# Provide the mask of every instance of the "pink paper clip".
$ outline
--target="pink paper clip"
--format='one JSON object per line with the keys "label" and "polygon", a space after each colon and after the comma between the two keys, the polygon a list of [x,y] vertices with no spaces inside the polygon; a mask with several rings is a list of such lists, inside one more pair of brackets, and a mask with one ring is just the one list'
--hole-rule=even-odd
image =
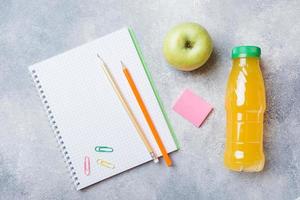
{"label": "pink paper clip", "polygon": [[85,156],[84,161],[84,173],[86,176],[90,175],[90,158],[87,156]]}

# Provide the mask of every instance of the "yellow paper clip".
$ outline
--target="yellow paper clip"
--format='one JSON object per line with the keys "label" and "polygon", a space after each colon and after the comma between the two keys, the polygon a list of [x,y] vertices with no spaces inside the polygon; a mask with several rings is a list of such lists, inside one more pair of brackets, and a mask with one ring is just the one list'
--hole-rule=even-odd
{"label": "yellow paper clip", "polygon": [[115,167],[116,166],[112,163],[111,163],[108,161],[102,159],[98,159],[97,162],[99,165],[110,169],[114,169]]}

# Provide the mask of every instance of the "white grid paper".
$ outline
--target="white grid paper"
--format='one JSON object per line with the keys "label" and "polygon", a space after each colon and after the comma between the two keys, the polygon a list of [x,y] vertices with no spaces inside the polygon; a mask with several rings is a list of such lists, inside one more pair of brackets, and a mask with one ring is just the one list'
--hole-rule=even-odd
{"label": "white grid paper", "polygon": [[[90,185],[139,165],[151,160],[151,158],[123,107],[102,70],[97,55],[98,52],[106,62],[146,135],[152,146],[160,156],[159,149],[151,132],[123,74],[120,62],[122,60],[128,68],[133,78],[166,148],[168,152],[176,150],[176,146],[166,123],[148,79],[130,36],[128,29],[125,28],[118,31],[86,44],[44,61],[33,65],[29,67],[30,71],[35,70],[54,116],[58,127],[74,168],[80,184],[76,189],[81,189]],[[96,161],[99,158],[105,159],[115,164],[115,169],[110,169],[100,168]],[[114,153],[98,153],[94,151],[94,147],[100,145],[113,147]],[[91,174],[88,176],[84,175],[83,164],[85,155],[90,157]]]}

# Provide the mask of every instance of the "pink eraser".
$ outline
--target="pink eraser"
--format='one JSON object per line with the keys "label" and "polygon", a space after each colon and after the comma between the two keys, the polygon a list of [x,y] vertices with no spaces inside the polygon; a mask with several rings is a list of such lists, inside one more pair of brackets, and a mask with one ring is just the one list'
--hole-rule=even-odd
{"label": "pink eraser", "polygon": [[199,96],[194,94],[193,92],[188,89],[186,89],[175,103],[173,107],[173,110],[198,127],[202,124],[205,119],[212,110],[213,109],[211,105],[204,100]]}

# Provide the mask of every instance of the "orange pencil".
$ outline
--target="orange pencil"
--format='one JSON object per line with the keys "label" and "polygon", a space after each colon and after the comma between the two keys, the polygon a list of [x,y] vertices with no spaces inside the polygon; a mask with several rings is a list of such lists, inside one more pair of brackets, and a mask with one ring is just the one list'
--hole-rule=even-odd
{"label": "orange pencil", "polygon": [[164,145],[163,144],[157,130],[156,129],[154,124],[146,107],[137,88],[129,71],[122,61],[121,61],[123,72],[125,76],[138,103],[148,124],[157,143],[165,161],[168,167],[172,165],[172,161],[169,156]]}

